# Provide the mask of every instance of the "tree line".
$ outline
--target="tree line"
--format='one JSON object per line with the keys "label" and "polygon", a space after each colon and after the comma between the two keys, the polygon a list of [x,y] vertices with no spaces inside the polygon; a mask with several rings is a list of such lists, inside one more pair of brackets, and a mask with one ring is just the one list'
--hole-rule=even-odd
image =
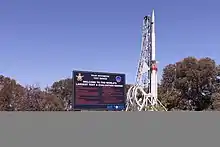
{"label": "tree line", "polygon": [[[204,58],[198,59],[194,57],[187,57],[180,61],[173,64],[169,64],[163,69],[162,78],[159,84],[158,97],[165,106],[169,111],[179,110],[190,111],[216,111],[220,110],[220,66],[213,59],[209,58]],[[51,87],[46,87],[43,91],[40,87],[33,85],[29,85],[23,86],[16,82],[16,80],[0,75],[0,110],[3,111],[67,111],[71,110],[72,92],[72,79],[70,78],[65,79],[54,82]],[[126,92],[131,85],[132,84],[126,84]]]}

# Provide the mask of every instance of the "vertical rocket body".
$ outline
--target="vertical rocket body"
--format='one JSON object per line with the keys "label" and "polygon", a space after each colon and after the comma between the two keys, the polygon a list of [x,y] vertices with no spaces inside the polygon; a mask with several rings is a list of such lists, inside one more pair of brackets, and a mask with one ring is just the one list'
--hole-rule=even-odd
{"label": "vertical rocket body", "polygon": [[151,39],[151,44],[152,48],[151,55],[151,62],[152,60],[151,67],[152,65],[151,70],[151,92],[153,96],[153,103],[156,104],[157,104],[157,90],[158,86],[157,81],[157,66],[155,52],[156,54],[156,47],[155,36],[156,38],[155,29],[155,18],[154,9],[152,12],[151,22],[152,24],[151,28],[152,26]]}
{"label": "vertical rocket body", "polygon": [[155,53],[155,48],[156,50],[155,43],[155,18],[154,9],[152,12],[151,22],[152,24],[151,28],[152,26],[151,30],[152,31],[151,34],[152,50],[152,61],[155,61],[156,60]]}

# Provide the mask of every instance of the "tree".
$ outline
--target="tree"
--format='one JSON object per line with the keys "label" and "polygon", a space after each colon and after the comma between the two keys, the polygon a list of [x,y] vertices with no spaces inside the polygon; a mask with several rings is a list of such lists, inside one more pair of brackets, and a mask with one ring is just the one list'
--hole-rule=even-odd
{"label": "tree", "polygon": [[165,101],[167,106],[171,109],[191,110],[200,111],[207,109],[212,105],[213,101],[212,95],[215,93],[218,86],[217,83],[218,67],[213,59],[207,58],[197,59],[193,57],[188,57],[177,63],[168,65],[164,68],[160,88],[160,95],[159,97]]}
{"label": "tree", "polygon": [[26,111],[59,111],[64,110],[64,108],[61,101],[54,95],[50,93],[43,91],[38,87],[32,86],[27,86],[25,89],[25,94],[24,98],[23,102],[24,100],[23,106],[26,108],[22,108]]}
{"label": "tree", "polygon": [[52,94],[53,94],[59,98],[63,103],[64,107],[65,110],[69,110],[71,109],[72,101],[72,92],[73,86],[72,79],[68,78],[66,79],[64,79],[53,83],[51,87],[48,91]]}
{"label": "tree", "polygon": [[1,76],[0,77],[0,110],[3,111],[57,111],[64,110],[64,108],[61,101],[54,95],[50,93],[42,91],[39,87],[33,86],[28,86],[24,87],[19,84],[14,80],[7,77]]}
{"label": "tree", "polygon": [[0,110],[3,111],[10,111],[19,109],[19,106],[20,108],[23,100],[22,97],[24,94],[24,87],[23,87],[14,80],[4,76],[0,75],[0,83],[1,87],[0,92]]}

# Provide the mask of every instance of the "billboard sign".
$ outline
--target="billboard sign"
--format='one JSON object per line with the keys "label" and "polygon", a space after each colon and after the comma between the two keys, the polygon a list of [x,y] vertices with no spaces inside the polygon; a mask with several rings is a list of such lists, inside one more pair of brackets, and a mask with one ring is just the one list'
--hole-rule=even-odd
{"label": "billboard sign", "polygon": [[78,71],[73,71],[73,108],[75,109],[86,110],[90,109],[94,110],[98,109],[103,110],[111,110],[115,109],[117,110],[124,109],[125,105],[125,74],[109,73],[100,72]]}

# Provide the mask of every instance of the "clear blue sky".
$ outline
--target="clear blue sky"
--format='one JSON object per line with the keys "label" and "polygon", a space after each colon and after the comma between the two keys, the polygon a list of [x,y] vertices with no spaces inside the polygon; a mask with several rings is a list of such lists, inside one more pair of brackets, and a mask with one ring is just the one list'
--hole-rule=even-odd
{"label": "clear blue sky", "polygon": [[43,86],[52,84],[53,81],[71,76],[72,69],[117,72],[127,73],[127,82],[131,83],[135,81],[136,69],[140,53],[141,37],[141,26],[143,17],[151,12],[154,7],[156,18],[156,35],[157,58],[159,61],[160,73],[165,65],[178,61],[185,57],[190,56],[203,57],[207,56],[211,57],[220,63],[220,27],[220,0],[0,0],[0,74],[6,75],[16,79],[23,84],[39,84]]}

